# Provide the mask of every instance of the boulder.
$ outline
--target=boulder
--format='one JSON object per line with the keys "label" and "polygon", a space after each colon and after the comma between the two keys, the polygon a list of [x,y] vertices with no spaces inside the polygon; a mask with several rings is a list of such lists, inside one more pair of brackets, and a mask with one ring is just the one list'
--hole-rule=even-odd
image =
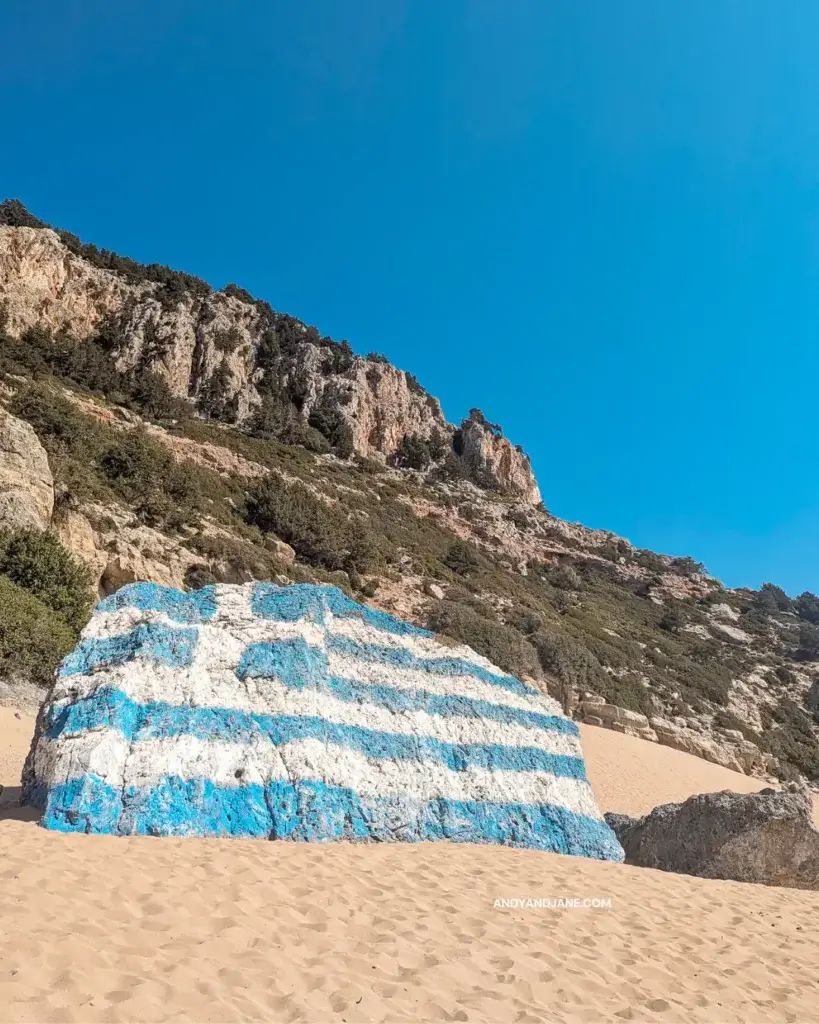
{"label": "boulder", "polygon": [[10,415],[0,408],[0,528],[45,530],[50,523],[54,505],[54,484],[46,452],[31,425]]}
{"label": "boulder", "polygon": [[618,861],[623,852],[599,812],[587,779],[577,725],[562,714],[556,702],[533,686],[508,675],[466,647],[443,647],[429,632],[351,600],[333,586],[260,584],[209,586],[187,594],[158,584],[138,583],[125,586],[99,604],[76,649],[64,660],[41,712],[23,778],[23,800],[41,809],[44,827],[75,832],[275,838],[297,840],[415,841],[432,840],[502,844]]}
{"label": "boulder", "polygon": [[740,794],[728,791],[693,796],[683,803],[658,806],[642,819],[612,813],[605,816],[624,848],[627,863],[708,878],[724,879],[815,890],[819,889],[819,833],[812,822],[812,803],[809,793],[794,784],[779,791],[769,788],[753,794]]}

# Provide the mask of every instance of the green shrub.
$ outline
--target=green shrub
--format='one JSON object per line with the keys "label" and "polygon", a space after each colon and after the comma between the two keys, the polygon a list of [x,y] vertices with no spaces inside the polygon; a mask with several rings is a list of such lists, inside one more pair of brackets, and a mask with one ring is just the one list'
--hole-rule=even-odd
{"label": "green shrub", "polygon": [[534,642],[540,663],[544,670],[555,677],[562,683],[580,691],[588,690],[598,692],[603,680],[604,673],[600,664],[587,648],[562,632],[546,629],[538,633],[534,638]]}
{"label": "green shrub", "polygon": [[670,569],[675,572],[688,576],[705,574],[706,570],[704,564],[688,556],[682,557],[675,557],[671,560]]}
{"label": "green shrub", "polygon": [[426,469],[432,461],[429,442],[418,434],[410,434],[403,437],[392,459],[393,463],[400,468],[406,468],[420,471]]}
{"label": "green shrub", "polygon": [[793,603],[783,589],[771,583],[765,582],[756,596],[756,607],[763,615],[772,615],[778,612],[787,611],[791,609]]}
{"label": "green shrub", "polygon": [[819,624],[819,598],[811,592],[806,591],[798,596],[794,602],[794,610],[799,617],[808,622],[815,624]]}
{"label": "green shrub", "polygon": [[785,698],[769,712],[771,721],[766,723],[762,735],[762,740],[766,749],[781,761],[791,765],[812,781],[819,778],[819,746],[808,714],[790,699]]}
{"label": "green shrub", "polygon": [[444,564],[453,572],[459,575],[468,575],[476,570],[480,564],[480,559],[477,551],[473,545],[461,540],[456,540],[450,546],[443,558]]}
{"label": "green shrub", "polygon": [[638,565],[653,573],[664,573],[668,571],[669,567],[664,559],[656,553],[646,549],[640,549],[635,552],[633,556],[633,561]]}
{"label": "green shrub", "polygon": [[340,507],[328,504],[303,485],[287,483],[279,474],[274,472],[258,482],[248,494],[245,517],[247,522],[266,532],[273,533],[291,545],[302,560],[331,570],[352,569],[358,572],[366,572],[378,559],[379,543],[362,521],[351,523]]}
{"label": "green shrub", "polygon": [[559,565],[548,569],[546,575],[549,582],[552,586],[561,590],[572,591],[580,591],[583,585],[582,579],[576,569],[570,565]]}
{"label": "green shrub", "polygon": [[242,341],[242,334],[236,326],[228,328],[219,330],[214,333],[213,340],[216,350],[222,353],[234,353]]}
{"label": "green shrub", "polygon": [[16,532],[0,531],[0,574],[38,599],[59,615],[76,634],[84,626],[89,616],[92,602],[91,579],[88,570],[67,551],[53,534],[32,530]]}
{"label": "green shrub", "polygon": [[335,454],[342,458],[349,458],[354,451],[352,430],[340,410],[329,399],[320,403],[312,410],[308,419],[308,426],[319,432],[326,438]]}
{"label": "green shrub", "polygon": [[659,623],[660,628],[668,632],[678,634],[686,622],[686,618],[678,602],[669,599],[664,606],[662,614]]}
{"label": "green shrub", "polygon": [[794,653],[794,657],[798,660],[805,661],[812,661],[819,660],[819,627],[810,622],[806,622],[800,625],[799,634],[799,644],[797,649]]}
{"label": "green shrub", "polygon": [[715,714],[713,719],[713,723],[716,727],[724,729],[733,730],[741,732],[744,738],[756,743],[760,743],[760,737],[758,733],[750,727],[734,713],[724,708],[719,708]]}
{"label": "green shrub", "polygon": [[515,629],[484,617],[472,606],[445,600],[437,603],[429,612],[427,626],[436,633],[444,634],[467,645],[507,672],[519,677],[540,675],[538,659],[534,648]]}
{"label": "green shrub", "polygon": [[22,677],[45,687],[49,684],[60,661],[74,646],[76,635],[66,621],[47,604],[15,583],[6,576],[0,576],[0,674],[13,678]]}

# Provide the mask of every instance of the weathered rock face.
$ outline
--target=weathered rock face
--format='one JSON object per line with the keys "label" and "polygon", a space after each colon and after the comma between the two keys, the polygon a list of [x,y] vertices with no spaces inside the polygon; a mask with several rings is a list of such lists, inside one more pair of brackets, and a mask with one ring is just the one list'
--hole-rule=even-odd
{"label": "weathered rock face", "polygon": [[528,503],[535,504],[541,501],[541,495],[532,470],[530,460],[521,449],[515,447],[494,428],[481,419],[472,415],[463,422],[459,432],[458,446],[461,450],[461,456],[472,478],[484,486],[496,487],[501,490],[518,496]]}
{"label": "weathered rock face", "polygon": [[[364,359],[323,341],[298,321],[288,320],[285,341],[271,329],[270,308],[220,292],[165,294],[155,282],[133,282],[114,272],[96,267],[70,251],[55,232],[44,228],[0,226],[0,299],[9,331],[15,336],[36,325],[87,339],[113,323],[126,344],[116,353],[120,369],[151,368],[165,377],[174,395],[229,410],[236,422],[244,422],[261,406],[264,394],[275,390],[293,397],[305,422],[317,414],[340,422],[350,434],[353,450],[365,456],[390,457],[406,436],[452,440],[455,428],[447,423],[438,401],[423,390],[412,377],[386,362]],[[541,500],[527,457],[509,442],[472,424],[464,430],[464,459],[476,478],[529,502]]]}
{"label": "weathered rock face", "polygon": [[467,648],[442,648],[429,633],[354,602],[333,587],[260,585],[208,587],[188,594],[152,584],[127,586],[101,603],[75,651],[66,658],[41,715],[23,779],[25,800],[42,808],[44,826],[63,830],[123,834],[244,836],[315,841],[341,839],[389,841],[448,840],[513,845],[614,860],[622,859],[621,849],[599,813],[586,777],[577,728],[549,698],[498,670]]}
{"label": "weathered rock face", "polygon": [[661,805],[640,820],[617,814],[607,814],[606,819],[617,835],[625,851],[627,863],[692,875],[806,889],[819,889],[819,833],[812,823],[812,803],[807,792],[794,785],[781,791],[766,789],[757,794],[739,794],[727,791],[690,797],[685,803]]}
{"label": "weathered rock face", "polygon": [[778,769],[776,759],[746,739],[739,731],[721,729],[718,736],[704,735],[694,730],[684,718],[678,724],[659,717],[649,718],[643,714],[609,704],[600,696],[585,693],[577,705],[575,717],[587,724],[605,728],[670,747],[747,775],[767,776]]}
{"label": "weathered rock face", "polygon": [[46,452],[30,425],[10,415],[0,408],[0,528],[19,529],[46,529],[50,523],[54,504],[54,486]]}
{"label": "weathered rock face", "polygon": [[[123,510],[111,505],[105,509],[106,528],[94,528],[85,515],[74,510],[62,511],[52,524],[62,544],[89,568],[96,589],[101,596],[109,595],[127,584],[140,581],[148,581],[179,588],[184,587],[186,571],[198,562],[196,556],[183,546],[151,527],[133,523],[132,518]],[[292,555],[292,550],[286,545],[281,546]]]}

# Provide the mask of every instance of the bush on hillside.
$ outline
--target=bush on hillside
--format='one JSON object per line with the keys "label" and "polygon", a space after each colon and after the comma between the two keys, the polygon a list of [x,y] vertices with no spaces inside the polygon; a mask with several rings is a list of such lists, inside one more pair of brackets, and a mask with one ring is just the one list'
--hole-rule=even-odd
{"label": "bush on hillside", "polygon": [[70,629],[77,633],[85,624],[90,614],[92,602],[91,578],[87,569],[67,551],[53,534],[32,530],[15,532],[0,531],[0,574],[38,599],[63,618]]}
{"label": "bush on hillside", "polygon": [[533,647],[517,631],[510,627],[484,617],[474,606],[445,600],[437,603],[429,612],[427,626],[436,633],[443,634],[467,645],[504,670],[518,677],[541,675],[537,655]]}
{"label": "bush on hillside", "polygon": [[544,670],[563,684],[579,691],[598,691],[604,675],[600,663],[586,648],[565,634],[556,630],[544,629],[533,638],[540,662]]}
{"label": "bush on hillside", "polygon": [[793,603],[783,589],[771,583],[765,582],[756,597],[756,605],[759,611],[767,615],[790,610]]}
{"label": "bush on hillside", "polygon": [[308,426],[316,430],[326,438],[335,454],[342,458],[348,458],[352,455],[354,450],[352,430],[341,412],[331,401],[327,400],[320,403],[312,410],[308,419]]}
{"label": "bush on hillside", "polygon": [[763,727],[762,738],[765,748],[782,763],[793,766],[809,780],[816,780],[819,776],[819,745],[816,740],[809,715],[792,700],[785,698],[771,710],[763,706]]}
{"label": "bush on hillside", "polygon": [[550,584],[560,590],[573,591],[577,591],[581,590],[583,585],[581,576],[573,566],[569,565],[558,565],[548,569],[546,573],[547,578]]}
{"label": "bush on hillside", "polygon": [[444,564],[453,572],[462,576],[467,576],[478,568],[480,564],[480,559],[476,548],[466,541],[456,540],[450,546],[443,558]]}
{"label": "bush on hillside", "polygon": [[340,507],[326,503],[302,484],[290,484],[275,472],[258,482],[248,494],[245,515],[246,521],[262,530],[274,534],[292,546],[298,555],[305,561],[332,571],[339,570],[368,571],[377,560],[379,547],[377,540],[360,520],[352,524]]}
{"label": "bush on hillside", "polygon": [[819,598],[811,592],[806,591],[799,595],[793,604],[796,614],[805,621],[815,624],[819,624]]}
{"label": "bush on hillside", "polygon": [[659,623],[660,628],[674,634],[678,634],[687,621],[678,602],[671,599],[666,602]]}
{"label": "bush on hillside", "polygon": [[819,660],[819,627],[809,622],[800,624],[798,646],[793,656],[798,660],[803,661],[814,661]]}
{"label": "bush on hillside", "polygon": [[74,646],[76,635],[64,619],[45,603],[5,576],[0,575],[0,675],[15,678],[29,679],[42,686],[48,685],[59,662]]}

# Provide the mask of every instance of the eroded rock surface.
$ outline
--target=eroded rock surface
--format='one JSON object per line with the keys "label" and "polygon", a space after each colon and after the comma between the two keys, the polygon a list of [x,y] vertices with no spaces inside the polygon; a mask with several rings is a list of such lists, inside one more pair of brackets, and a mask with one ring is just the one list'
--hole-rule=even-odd
{"label": "eroded rock surface", "polygon": [[17,529],[46,529],[50,523],[54,504],[54,486],[46,452],[31,425],[12,416],[0,408],[0,528]]}
{"label": "eroded rock surface", "polygon": [[685,874],[806,889],[819,889],[819,834],[812,821],[812,803],[808,792],[795,784],[778,791],[770,788],[755,794],[741,794],[728,791],[693,796],[682,804],[660,805],[641,819],[610,813],[605,816],[624,848],[627,863]]}

